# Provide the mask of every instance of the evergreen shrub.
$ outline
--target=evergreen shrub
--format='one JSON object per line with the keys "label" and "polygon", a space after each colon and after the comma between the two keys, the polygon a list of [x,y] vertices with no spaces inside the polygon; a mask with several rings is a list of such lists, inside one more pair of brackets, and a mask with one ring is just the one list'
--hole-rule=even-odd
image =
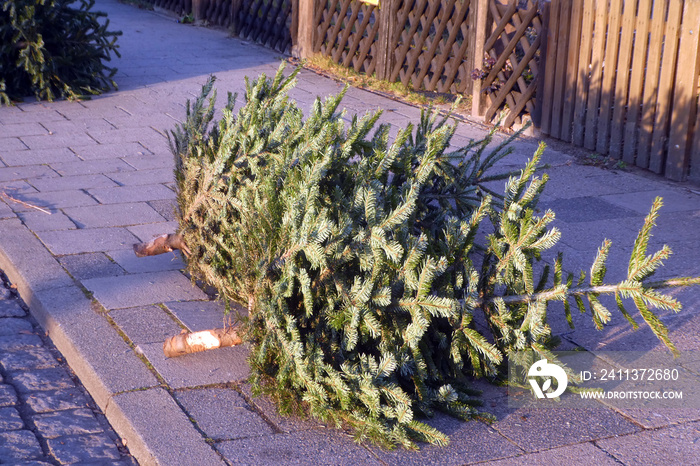
{"label": "evergreen shrub", "polygon": [[[650,327],[674,351],[664,326],[649,308],[681,308],[678,303],[655,288],[695,282],[691,279],[649,284],[645,281],[671,251],[667,247],[648,257],[645,248],[661,201],[656,201],[634,246],[628,280],[612,285],[603,284],[609,241],[604,241],[587,280],[563,272],[561,254],[550,266],[539,263],[542,252],[553,247],[561,234],[550,226],[554,212],[538,213],[537,204],[548,176],[535,176],[544,146],[540,147],[524,168],[516,173],[493,173],[496,162],[509,153],[508,141],[488,152],[492,134],[457,151],[448,148],[456,127],[448,119],[424,113],[419,123],[402,129],[391,139],[389,126],[377,123],[380,112],[352,118],[347,125],[338,109],[344,93],[315,102],[306,116],[288,95],[298,70],[284,78],[281,67],[275,77],[246,81],[245,103],[234,113],[236,96],[229,94],[220,121],[214,121],[213,77],[203,88],[200,97],[188,107],[186,121],[171,132],[171,148],[175,156],[180,230],[190,251],[186,261],[192,274],[215,286],[225,300],[243,303],[250,311],[242,326],[251,345],[250,363],[254,388],[274,394],[282,411],[301,407],[323,421],[352,428],[358,440],[369,438],[388,447],[398,444],[413,448],[416,440],[445,445],[446,435],[416,419],[439,410],[461,418],[480,416],[468,377],[501,374],[506,357],[527,348],[546,358],[557,343],[547,323],[548,302],[564,301],[566,318],[571,321],[569,300],[585,312],[585,299],[596,326],[601,327],[611,316],[598,297],[603,293],[617,296],[622,314],[638,325],[622,306],[621,298],[631,298]],[[507,178],[504,195],[492,192],[485,184]],[[477,327],[474,318],[479,317],[486,326]]]}
{"label": "evergreen shrub", "polygon": [[18,100],[31,95],[51,101],[60,98],[76,99],[82,96],[98,94],[117,86],[112,79],[117,70],[106,66],[103,62],[111,60],[111,52],[119,56],[116,41],[121,32],[108,31],[109,21],[105,13],[91,11],[95,0],[3,0],[0,12],[0,103],[10,104],[12,100]]}

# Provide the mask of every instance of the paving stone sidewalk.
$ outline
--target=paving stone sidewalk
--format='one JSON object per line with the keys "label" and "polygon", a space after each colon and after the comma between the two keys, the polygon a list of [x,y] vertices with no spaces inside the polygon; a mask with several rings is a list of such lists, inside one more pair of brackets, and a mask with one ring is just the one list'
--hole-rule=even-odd
{"label": "paving stone sidewalk", "polygon": [[[0,110],[0,189],[23,204],[0,198],[0,263],[33,314],[140,464],[187,465],[251,464],[602,464],[698,464],[700,453],[700,406],[688,404],[673,410],[632,409],[614,404],[595,403],[585,409],[509,408],[504,389],[479,382],[475,385],[484,391],[485,410],[495,415],[495,422],[461,422],[439,415],[428,422],[451,435],[448,447],[424,446],[419,452],[383,451],[371,445],[357,445],[348,434],[308,420],[279,417],[268,399],[251,397],[245,345],[170,359],[163,357],[162,342],[182,329],[199,330],[221,325],[223,305],[195,286],[184,274],[181,256],[173,254],[137,259],[131,245],[176,230],[172,159],[165,134],[184,118],[186,100],[195,98],[210,74],[216,74],[220,100],[227,91],[243,93],[244,76],[273,75],[284,57],[268,49],[227,36],[224,31],[180,24],[166,14],[146,11],[111,0],[97,0],[96,9],[108,12],[112,28],[122,30],[116,79],[120,89],[83,102],[28,102]],[[670,182],[642,171],[607,170],[582,164],[560,144],[552,142],[544,157],[550,179],[540,206],[555,210],[567,271],[589,268],[604,237],[614,240],[607,275],[611,281],[624,278],[631,246],[655,195],[666,200],[649,248],[667,243],[675,250],[659,277],[700,275],[700,187]],[[566,348],[589,350],[659,350],[659,342],[647,328],[633,332],[619,314],[603,332],[594,330],[588,315],[575,315],[576,330],[571,330],[555,306],[550,312],[552,331],[562,337]],[[681,314],[661,313],[674,342],[686,356],[677,362],[689,379],[700,385],[700,289],[672,291],[686,308]],[[398,126],[418,121],[420,109],[352,87],[343,102],[350,115],[383,108],[382,121]],[[303,108],[342,89],[342,84],[304,70],[292,95]],[[19,353],[0,352],[0,364],[41,365],[50,361],[44,350],[18,349]],[[515,143],[515,152],[498,166],[518,170],[535,150],[538,141],[524,139]],[[452,142],[461,146],[485,134],[484,127],[462,122]],[[87,422],[94,411],[71,406],[75,421],[56,423],[69,431]],[[12,406],[0,409],[0,425],[13,424]],[[56,392],[56,404],[70,396],[70,388]],[[4,371],[2,385],[22,378]],[[12,338],[37,341],[38,335],[21,334]],[[48,404],[53,398],[39,396],[35,402]],[[36,417],[48,420],[57,415],[40,413]],[[39,212],[26,204],[36,205],[52,213]]]}
{"label": "paving stone sidewalk", "polygon": [[83,387],[70,370],[64,359],[47,338],[43,337],[43,331],[25,309],[24,303],[13,292],[4,274],[0,270],[0,464],[64,465],[75,464],[136,465],[135,461]]}

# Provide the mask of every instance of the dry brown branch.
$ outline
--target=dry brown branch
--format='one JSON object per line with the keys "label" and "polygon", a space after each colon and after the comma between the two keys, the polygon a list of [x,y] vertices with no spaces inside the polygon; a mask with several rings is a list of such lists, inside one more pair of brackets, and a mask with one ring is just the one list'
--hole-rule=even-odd
{"label": "dry brown branch", "polygon": [[148,242],[135,244],[132,246],[137,257],[141,257],[157,255],[172,251],[176,249],[181,250],[188,256],[190,252],[186,245],[182,236],[178,233],[174,234],[165,234],[157,237]]}
{"label": "dry brown branch", "polygon": [[164,343],[163,350],[166,357],[175,357],[190,353],[199,352],[211,349],[230,346],[234,346],[242,343],[242,340],[238,333],[238,327],[227,327],[207,330],[196,332],[188,332],[184,330],[178,335],[168,338]]}
{"label": "dry brown branch", "polygon": [[4,191],[0,191],[0,197],[3,197],[13,202],[18,203],[26,207],[32,208],[40,211],[46,214],[51,215],[51,212],[48,211],[42,208],[37,206],[20,200],[13,197],[9,195],[5,192]]}

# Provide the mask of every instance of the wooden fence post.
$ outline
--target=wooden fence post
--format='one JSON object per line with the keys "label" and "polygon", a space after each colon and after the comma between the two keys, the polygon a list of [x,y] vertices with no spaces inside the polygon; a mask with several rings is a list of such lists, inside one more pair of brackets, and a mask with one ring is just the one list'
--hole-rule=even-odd
{"label": "wooden fence post", "polygon": [[[685,4],[683,9],[673,102],[667,154],[665,169],[665,177],[675,180],[682,180],[686,177],[691,155],[688,149],[692,146],[691,141],[693,137],[692,131],[697,111],[698,87],[698,78],[700,71],[700,0],[685,0]],[[692,155],[694,165],[700,163],[700,155],[696,153]],[[693,177],[697,177],[700,167],[693,167]],[[695,128],[696,133],[700,130]]]}
{"label": "wooden fence post", "polygon": [[[538,66],[537,81],[537,87],[535,97],[534,113],[531,115],[533,124],[537,131],[542,131],[542,122],[545,88],[545,72],[547,65],[547,50],[549,39],[549,20],[551,0],[539,0],[539,9],[541,17],[541,29],[540,34],[542,38],[540,42],[540,60]],[[547,126],[547,131],[550,129]]]}
{"label": "wooden fence post", "polygon": [[379,19],[380,23],[379,27],[377,49],[377,64],[375,70],[377,78],[381,80],[389,80],[395,61],[395,47],[391,39],[395,33],[397,25],[397,14],[398,0],[382,0],[379,9]]}
{"label": "wooden fence post", "polygon": [[231,0],[231,23],[230,30],[233,35],[238,35],[240,28],[238,21],[238,14],[241,8],[242,0]]}
{"label": "wooden fence post", "polygon": [[[472,4],[476,5],[476,13],[472,18],[472,22],[473,26],[470,39],[473,41],[473,68],[469,72],[476,68],[483,69],[484,50],[484,46],[487,39],[487,33],[486,26],[488,15],[488,4],[489,0],[472,0]],[[484,98],[480,79],[475,79],[472,85],[472,116],[477,117],[483,116]]]}
{"label": "wooden fence post", "polygon": [[210,0],[192,0],[192,13],[195,21],[199,22],[206,20],[206,11]]}
{"label": "wooden fence post", "polygon": [[313,47],[314,31],[316,26],[314,23],[314,0],[293,0],[293,9],[297,10],[293,12],[292,29],[292,55],[297,58],[305,59],[313,57]]}

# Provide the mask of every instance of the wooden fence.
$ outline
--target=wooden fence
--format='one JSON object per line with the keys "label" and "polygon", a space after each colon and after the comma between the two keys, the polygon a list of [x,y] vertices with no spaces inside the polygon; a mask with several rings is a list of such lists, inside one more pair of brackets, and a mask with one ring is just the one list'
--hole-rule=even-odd
{"label": "wooden fence", "polygon": [[491,122],[504,111],[506,128],[532,120],[543,133],[602,154],[663,174],[671,179],[700,181],[700,113],[698,109],[700,66],[700,0],[382,0],[380,7],[358,0],[153,0],[155,5],[181,13],[192,12],[196,19],[229,28],[242,37],[282,51],[304,57],[321,54],[344,66],[419,90],[472,96],[472,116]]}

